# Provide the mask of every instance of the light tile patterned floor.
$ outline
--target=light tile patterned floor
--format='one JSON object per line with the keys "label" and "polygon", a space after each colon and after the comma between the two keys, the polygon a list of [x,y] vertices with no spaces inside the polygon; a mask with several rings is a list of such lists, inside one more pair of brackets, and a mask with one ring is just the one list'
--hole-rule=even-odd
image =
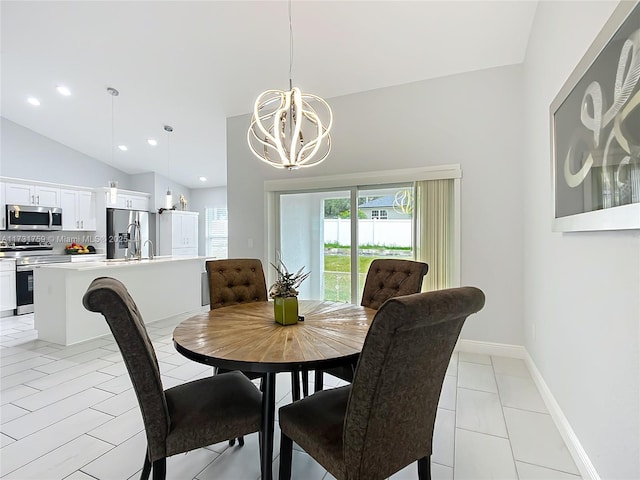
{"label": "light tile patterned floor", "polygon": [[[38,340],[31,315],[0,318],[0,479],[35,480],[116,480],[139,478],[146,442],[137,401],[117,347],[110,336],[66,348]],[[579,473],[550,416],[523,361],[461,352],[454,354],[445,379],[436,422],[431,474],[434,479],[546,479],[579,480]],[[230,447],[224,443],[170,458],[167,463],[167,479],[191,479],[256,480],[260,478],[257,434],[247,436],[244,448]],[[157,354],[165,388],[212,374],[210,368],[190,361],[175,352],[171,339],[173,327],[185,317],[178,317],[147,325]],[[327,480],[335,478],[298,448],[294,453],[292,478],[308,480]],[[289,376],[284,374],[277,377],[278,407],[291,401]],[[417,479],[417,467],[412,465],[392,476],[394,480]],[[273,471],[278,470],[279,432],[276,424]],[[337,379],[326,375],[326,388],[340,385]]]}

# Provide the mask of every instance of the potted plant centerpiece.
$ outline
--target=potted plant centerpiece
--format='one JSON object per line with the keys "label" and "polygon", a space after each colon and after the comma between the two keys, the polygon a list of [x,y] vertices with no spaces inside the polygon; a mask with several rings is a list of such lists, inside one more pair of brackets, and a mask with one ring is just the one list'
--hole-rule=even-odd
{"label": "potted plant centerpiece", "polygon": [[276,282],[270,287],[269,296],[274,299],[274,307],[275,321],[280,324],[285,325],[291,325],[298,323],[298,301],[297,297],[298,293],[297,288],[310,274],[310,272],[303,273],[304,267],[300,268],[296,273],[290,273],[280,257],[278,260],[277,265],[271,264],[277,271],[277,277]]}

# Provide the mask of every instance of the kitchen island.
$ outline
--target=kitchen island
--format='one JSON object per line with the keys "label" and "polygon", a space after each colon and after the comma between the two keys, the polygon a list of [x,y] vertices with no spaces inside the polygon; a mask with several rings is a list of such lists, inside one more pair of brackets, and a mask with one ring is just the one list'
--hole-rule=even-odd
{"label": "kitchen island", "polygon": [[134,300],[144,321],[148,323],[177,315],[201,310],[201,274],[204,269],[205,257],[167,257],[137,260],[112,260],[81,263],[63,263],[43,265],[34,269],[34,321],[39,339],[63,345],[71,345],[109,334],[110,330],[103,316],[86,310],[82,304],[82,298],[92,280],[103,276],[116,278],[124,284]]}

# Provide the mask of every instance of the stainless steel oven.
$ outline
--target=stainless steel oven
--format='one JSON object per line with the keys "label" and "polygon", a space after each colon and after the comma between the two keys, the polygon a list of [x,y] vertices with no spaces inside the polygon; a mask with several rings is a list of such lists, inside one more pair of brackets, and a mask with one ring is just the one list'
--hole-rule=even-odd
{"label": "stainless steel oven", "polygon": [[19,257],[16,258],[16,297],[17,303],[16,314],[19,315],[33,312],[34,308],[33,304],[34,300],[33,294],[34,290],[34,268],[40,265],[54,263],[71,262],[69,255],[50,255],[42,255]]}
{"label": "stainless steel oven", "polygon": [[34,299],[34,269],[39,265],[51,263],[71,262],[69,255],[54,255],[52,252],[52,246],[35,243],[26,242],[23,244],[0,245],[0,256],[4,258],[12,258],[16,260],[16,315],[30,313],[34,311],[33,303]]}

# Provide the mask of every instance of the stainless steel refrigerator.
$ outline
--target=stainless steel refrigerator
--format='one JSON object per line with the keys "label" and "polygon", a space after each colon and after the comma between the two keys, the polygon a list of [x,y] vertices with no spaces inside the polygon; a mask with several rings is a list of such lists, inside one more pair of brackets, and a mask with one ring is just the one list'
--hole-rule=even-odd
{"label": "stainless steel refrigerator", "polygon": [[138,248],[141,248],[141,257],[145,258],[149,257],[149,244],[147,240],[153,241],[155,239],[150,238],[150,232],[155,232],[155,225],[149,226],[153,219],[153,215],[145,211],[126,210],[107,208],[107,259],[113,259],[131,257],[136,257],[138,252]]}

